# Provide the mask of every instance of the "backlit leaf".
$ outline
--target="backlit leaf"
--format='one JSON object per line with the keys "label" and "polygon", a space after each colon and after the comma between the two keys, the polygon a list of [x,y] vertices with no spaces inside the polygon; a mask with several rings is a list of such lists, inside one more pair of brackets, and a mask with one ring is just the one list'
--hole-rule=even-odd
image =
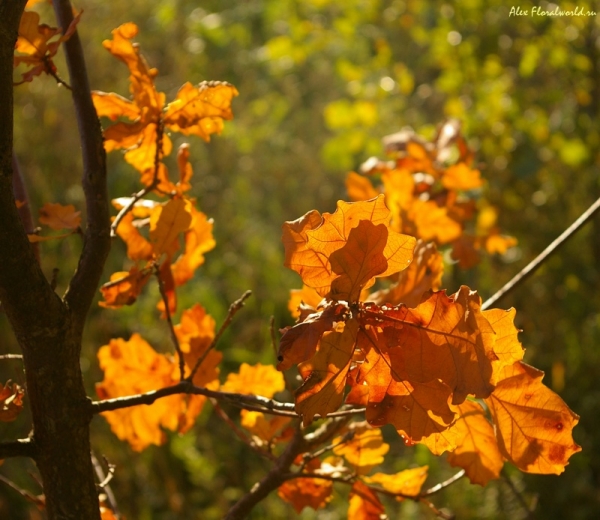
{"label": "backlit leaf", "polygon": [[389,445],[383,441],[380,428],[363,427],[359,427],[348,432],[353,435],[346,441],[344,436],[336,437],[332,443],[334,447],[333,451],[336,455],[343,456],[358,474],[366,474],[375,466],[381,464],[384,460],[384,456],[389,450]]}
{"label": "backlit leaf", "polygon": [[[401,471],[395,474],[391,474],[377,473],[362,479],[369,484],[377,484],[387,491],[392,493],[411,497],[419,494],[428,474],[428,466],[422,466]],[[403,500],[400,496],[396,499]]]}
{"label": "backlit leaf", "polygon": [[385,512],[384,508],[376,494],[367,486],[360,481],[356,481],[352,486],[349,497],[348,520],[380,520]]}
{"label": "backlit leaf", "polygon": [[179,198],[173,198],[167,202],[164,206],[159,206],[154,209],[150,217],[150,242],[154,252],[158,255],[165,253],[172,253],[174,247],[173,245],[179,234],[188,230],[192,220],[189,201]]}
{"label": "backlit leaf", "polygon": [[558,395],[542,384],[543,372],[520,361],[513,365],[505,367],[501,373],[495,390],[486,401],[490,409],[496,428],[496,434],[501,454],[524,472],[544,474],[559,474],[563,472],[571,455],[580,451],[581,447],[574,443],[572,436],[572,430],[579,421],[579,416],[572,412]]}
{"label": "backlit leaf", "polygon": [[253,366],[246,363],[242,363],[238,374],[234,373],[228,374],[226,382],[222,385],[221,391],[246,394],[253,394],[265,397],[270,398],[276,393],[284,390],[285,386],[283,375],[271,365],[263,365],[259,363]]}
{"label": "backlit leaf", "polygon": [[504,459],[499,450],[492,424],[486,418],[483,408],[478,404],[472,401],[466,401],[458,406],[459,416],[452,428],[457,431],[462,440],[454,451],[448,454],[447,460],[452,466],[464,468],[468,477],[472,483],[484,486],[491,480],[499,478],[504,463]]}
{"label": "backlit leaf", "polygon": [[58,203],[46,203],[39,211],[39,219],[40,223],[46,225],[55,230],[69,229],[72,230],[77,229],[81,223],[81,211],[76,211],[74,205],[68,205],[64,206]]}
{"label": "backlit leaf", "polygon": [[134,265],[129,272],[117,272],[112,274],[109,281],[100,288],[104,301],[100,301],[99,305],[106,308],[119,308],[124,305],[132,305],[135,301],[148,281],[151,274],[151,270],[145,269],[140,270]]}
{"label": "backlit leaf", "polygon": [[9,381],[4,385],[0,384],[0,421],[7,422],[14,421],[23,409],[23,399],[25,392],[18,384]]}
{"label": "backlit leaf", "polygon": [[315,510],[325,507],[332,497],[333,489],[333,484],[331,481],[317,478],[297,478],[292,480],[288,480],[278,488],[278,495],[285,501],[291,504],[297,513],[300,513],[305,507],[309,507]]}

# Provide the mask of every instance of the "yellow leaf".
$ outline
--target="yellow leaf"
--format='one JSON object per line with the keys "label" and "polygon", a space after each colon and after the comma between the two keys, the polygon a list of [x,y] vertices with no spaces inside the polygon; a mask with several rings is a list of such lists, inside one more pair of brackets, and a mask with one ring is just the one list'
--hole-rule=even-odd
{"label": "yellow leaf", "polygon": [[229,373],[226,382],[222,385],[221,390],[227,392],[247,394],[253,394],[270,398],[276,393],[285,389],[284,375],[271,365],[263,365],[259,363],[253,366],[243,362],[238,373]]}
{"label": "yellow leaf", "polygon": [[153,210],[150,219],[150,242],[156,255],[160,255],[165,252],[172,253],[174,243],[180,234],[188,230],[192,221],[191,212],[191,203],[185,199],[177,198],[173,198],[167,202],[164,206],[159,206]]}
{"label": "yellow leaf", "polygon": [[379,428],[365,427],[350,430],[346,435],[350,435],[350,440],[345,440],[345,436],[340,436],[335,438],[332,443],[334,447],[333,451],[336,455],[343,456],[355,469],[358,474],[366,474],[375,466],[381,464],[384,460],[384,456],[389,450],[389,445],[384,442]]}

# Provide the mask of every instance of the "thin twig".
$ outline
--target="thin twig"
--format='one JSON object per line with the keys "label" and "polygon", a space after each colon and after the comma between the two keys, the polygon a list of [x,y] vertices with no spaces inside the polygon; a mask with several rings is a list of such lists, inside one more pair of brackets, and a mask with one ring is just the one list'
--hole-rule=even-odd
{"label": "thin twig", "polygon": [[557,238],[551,243],[535,258],[516,275],[499,290],[482,304],[481,309],[484,310],[489,308],[499,300],[518,286],[522,282],[536,271],[544,262],[547,258],[551,255],[589,221],[593,218],[600,208],[600,197],[570,226]]}
{"label": "thin twig", "polygon": [[105,476],[102,466],[92,451],[91,456],[92,463],[97,477],[100,482],[97,486],[104,491],[111,509],[115,514],[115,516],[119,517],[119,511],[115,496],[109,484],[110,480],[113,478],[115,470],[115,464],[110,464],[103,458],[108,468],[108,474]]}
{"label": "thin twig", "polygon": [[427,497],[435,494],[452,484],[464,476],[466,472],[462,469],[446,480],[442,482],[437,484],[425,491],[418,495],[422,497]]}
{"label": "thin twig", "polygon": [[41,59],[45,66],[45,72],[54,78],[58,84],[63,86],[69,90],[69,92],[73,90],[71,86],[59,76],[53,66],[52,59],[47,56],[45,56]]}
{"label": "thin twig", "polygon": [[240,440],[254,451],[260,455],[273,461],[277,458],[271,453],[262,449],[249,437],[237,425],[222,408],[216,399],[211,399],[211,403],[213,404],[215,410],[220,418],[226,422],[226,423],[233,431]]}
{"label": "thin twig", "polygon": [[503,467],[501,474],[502,479],[508,486],[517,499],[522,508],[526,511],[527,518],[534,518],[533,512],[530,508],[522,494],[516,487],[514,483],[507,474]]}
{"label": "thin twig", "polygon": [[4,355],[0,355],[0,360],[22,360],[23,358],[23,356],[19,354],[2,354]]}
{"label": "thin twig", "polygon": [[161,120],[156,123],[156,130],[157,134],[156,143],[156,148],[154,160],[154,173],[152,182],[141,190],[134,194],[128,204],[120,210],[111,225],[110,236],[114,238],[117,236],[116,230],[124,217],[131,211],[135,204],[147,194],[156,188],[159,183],[158,175],[159,171],[162,151],[162,144],[164,132],[164,124]]}
{"label": "thin twig", "polygon": [[202,363],[206,358],[210,351],[214,349],[221,336],[230,324],[235,315],[244,305],[245,300],[250,297],[252,293],[249,289],[237,300],[230,305],[226,318],[209,346],[199,358],[196,362],[191,372],[187,378],[184,378],[188,381],[192,381],[197,371]]}
{"label": "thin twig", "polygon": [[36,455],[36,446],[30,437],[13,441],[9,441],[0,443],[0,459],[3,459],[11,457],[27,457],[35,459]]}
{"label": "thin twig", "polygon": [[165,316],[168,324],[171,337],[173,343],[177,354],[179,363],[180,379],[182,381],[184,380],[185,370],[185,362],[179,341],[173,325],[170,308],[169,299],[164,286],[164,283],[161,277],[159,268],[155,265],[154,271],[158,282],[159,289],[165,309]]}
{"label": "thin twig", "polygon": [[20,488],[14,483],[2,475],[0,475],[0,480],[17,492],[23,497],[28,500],[32,502],[41,509],[45,509],[45,501],[43,495],[37,496],[30,492]]}

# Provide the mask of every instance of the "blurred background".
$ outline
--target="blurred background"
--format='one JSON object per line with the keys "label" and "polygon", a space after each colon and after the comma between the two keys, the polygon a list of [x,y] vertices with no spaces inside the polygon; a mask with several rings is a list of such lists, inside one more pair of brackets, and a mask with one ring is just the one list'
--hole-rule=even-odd
{"label": "blurred background", "polygon": [[[84,10],[79,29],[85,48],[92,88],[128,95],[128,71],[100,45],[121,22],[133,21],[141,28],[137,39],[150,64],[158,68],[157,85],[171,100],[184,81],[223,80],[233,83],[241,94],[232,102],[235,118],[209,144],[190,138],[194,189],[200,209],[213,219],[216,244],[194,279],[178,292],[180,311],[198,301],[221,323],[231,302],[249,288],[254,294],[218,345],[224,356],[221,374],[237,370],[241,362],[274,363],[268,320],[274,315],[277,328],[293,323],[286,305],[290,289],[300,287],[300,277],[282,266],[281,224],[314,209],[333,213],[337,199],[347,199],[344,177],[372,155],[383,157],[382,137],[408,126],[431,139],[438,124],[448,117],[458,117],[486,182],[482,195],[498,209],[501,230],[518,238],[519,244],[502,257],[489,257],[468,272],[447,264],[444,286],[452,293],[464,282],[486,299],[530,261],[600,195],[600,16],[532,16],[533,2],[521,1],[519,7],[530,15],[512,16],[507,2],[475,0],[443,3],[412,0],[172,0],[113,2],[83,0],[74,6]],[[600,220],[598,216],[532,277],[497,306],[516,309],[526,361],[546,372],[545,382],[582,418],[573,435],[583,448],[560,477],[522,474],[507,465],[507,473],[527,504],[537,503],[535,518],[585,520],[600,516]],[[113,486],[121,512],[130,520],[215,519],[267,472],[268,464],[240,442],[207,406],[193,430],[184,436],[168,433],[169,443],[137,453],[116,439],[102,417],[92,423],[94,452],[117,466]],[[15,89],[15,149],[28,186],[33,216],[46,201],[83,207],[78,136],[69,92],[46,75]],[[135,305],[118,311],[93,307],[87,330],[82,365],[91,396],[102,376],[94,353],[111,339],[139,332],[159,351],[170,352],[168,331],[155,309],[157,290],[151,286]],[[463,479],[435,497],[434,503],[455,513],[458,519],[516,519],[528,517],[514,490],[501,480],[481,489]],[[418,464],[430,465],[429,486],[449,477],[455,470],[420,447],[404,447],[393,430],[384,432],[392,445],[384,470],[396,471]],[[76,235],[65,241],[42,243],[42,263],[48,276],[58,267],[58,292],[64,291],[81,246]],[[109,156],[110,197],[128,196],[138,189],[139,174],[115,152]],[[33,506],[0,482],[0,517],[18,520],[42,518]],[[33,465],[16,458],[4,462],[0,473],[22,488],[39,494]],[[327,510],[304,510],[300,518],[345,519],[348,490],[341,487]],[[251,518],[288,518],[296,513],[274,494],[255,509]],[[434,518],[423,505],[388,503],[390,518]],[[29,418],[25,412],[15,423],[0,423],[2,439],[28,435]],[[19,352],[5,316],[0,314],[0,353]],[[126,266],[125,246],[115,240],[104,277]],[[19,361],[2,361],[0,377],[23,383]],[[600,10],[599,2],[559,2],[560,9]],[[47,24],[55,25],[51,6],[43,3],[35,7]],[[68,76],[60,51],[56,61],[60,75]],[[556,9],[555,3],[534,2],[546,10]],[[185,140],[175,135],[175,147]]]}

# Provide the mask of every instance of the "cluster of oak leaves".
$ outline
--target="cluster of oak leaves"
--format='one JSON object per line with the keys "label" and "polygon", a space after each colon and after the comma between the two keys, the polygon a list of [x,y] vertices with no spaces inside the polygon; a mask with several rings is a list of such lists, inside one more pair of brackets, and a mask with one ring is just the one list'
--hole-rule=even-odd
{"label": "cluster of oak leaves", "polygon": [[[376,489],[402,497],[417,496],[427,476],[427,467],[409,469],[396,474],[371,473],[389,449],[378,427],[391,423],[408,444],[423,443],[436,455],[447,452],[450,465],[464,468],[471,481],[482,485],[497,477],[506,459],[525,472],[561,474],[570,456],[579,450],[570,433],[579,419],[558,396],[542,384],[543,373],[522,362],[523,352],[513,321],[515,310],[482,310],[479,295],[464,286],[451,296],[439,290],[444,263],[436,245],[451,245],[451,256],[462,268],[477,264],[481,252],[504,253],[515,241],[498,233],[495,209],[473,198],[483,183],[456,121],[443,124],[433,141],[425,141],[407,130],[384,139],[388,160],[371,159],[346,179],[349,195],[355,202],[339,202],[334,214],[313,211],[283,226],[285,265],[299,273],[305,286],[292,292],[289,307],[298,323],[283,330],[277,367],[245,364],[220,384],[218,367],[223,355],[214,349],[215,320],[198,304],[182,312],[179,324],[172,326],[184,363],[184,376],[202,359],[192,379],[195,386],[226,392],[258,395],[269,398],[286,389],[282,372],[296,365],[303,382],[295,393],[295,408],[305,426],[340,409],[363,408],[367,421],[351,423],[333,442],[330,456],[297,463],[311,477],[289,480],[279,488],[279,495],[297,509],[322,507],[331,499],[333,482],[313,475],[351,477],[349,518],[378,518],[384,511]],[[102,288],[102,307],[116,308],[133,303],[154,275],[165,298],[157,305],[165,319],[176,313],[176,288],[189,281],[214,245],[211,222],[188,194],[192,174],[187,143],[177,151],[178,182],[173,183],[164,160],[173,150],[168,131],[208,139],[233,117],[229,104],[238,91],[227,82],[185,83],[170,104],[154,85],[157,70],[149,67],[133,41],[138,28],[130,22],[114,30],[103,46],[129,68],[131,100],[113,93],[92,92],[97,114],[116,122],[104,130],[106,151],[124,149],[124,159],[138,171],[143,188],[135,197],[112,200],[118,213],[112,226],[126,244],[130,270],[114,273]],[[101,399],[144,393],[175,384],[181,380],[179,355],[160,354],[137,333],[128,339],[113,339],[97,353],[105,378],[96,388]],[[140,406],[103,413],[115,434],[138,451],[166,440],[163,429],[184,432],[191,428],[207,397],[181,394],[160,399],[150,406]],[[57,77],[52,59],[60,43],[72,35],[80,14],[64,34],[39,22],[38,13],[26,11],[21,22],[14,66],[26,64],[23,83],[44,72]],[[293,418],[241,410],[241,424],[256,445],[274,449],[290,440],[296,427]],[[74,207],[48,203],[41,209],[39,223],[66,232],[59,235],[30,234],[31,242],[60,238],[78,231],[81,219]],[[0,420],[13,420],[22,407],[23,389],[9,383],[0,389]],[[369,291],[379,277],[378,291]]]}

